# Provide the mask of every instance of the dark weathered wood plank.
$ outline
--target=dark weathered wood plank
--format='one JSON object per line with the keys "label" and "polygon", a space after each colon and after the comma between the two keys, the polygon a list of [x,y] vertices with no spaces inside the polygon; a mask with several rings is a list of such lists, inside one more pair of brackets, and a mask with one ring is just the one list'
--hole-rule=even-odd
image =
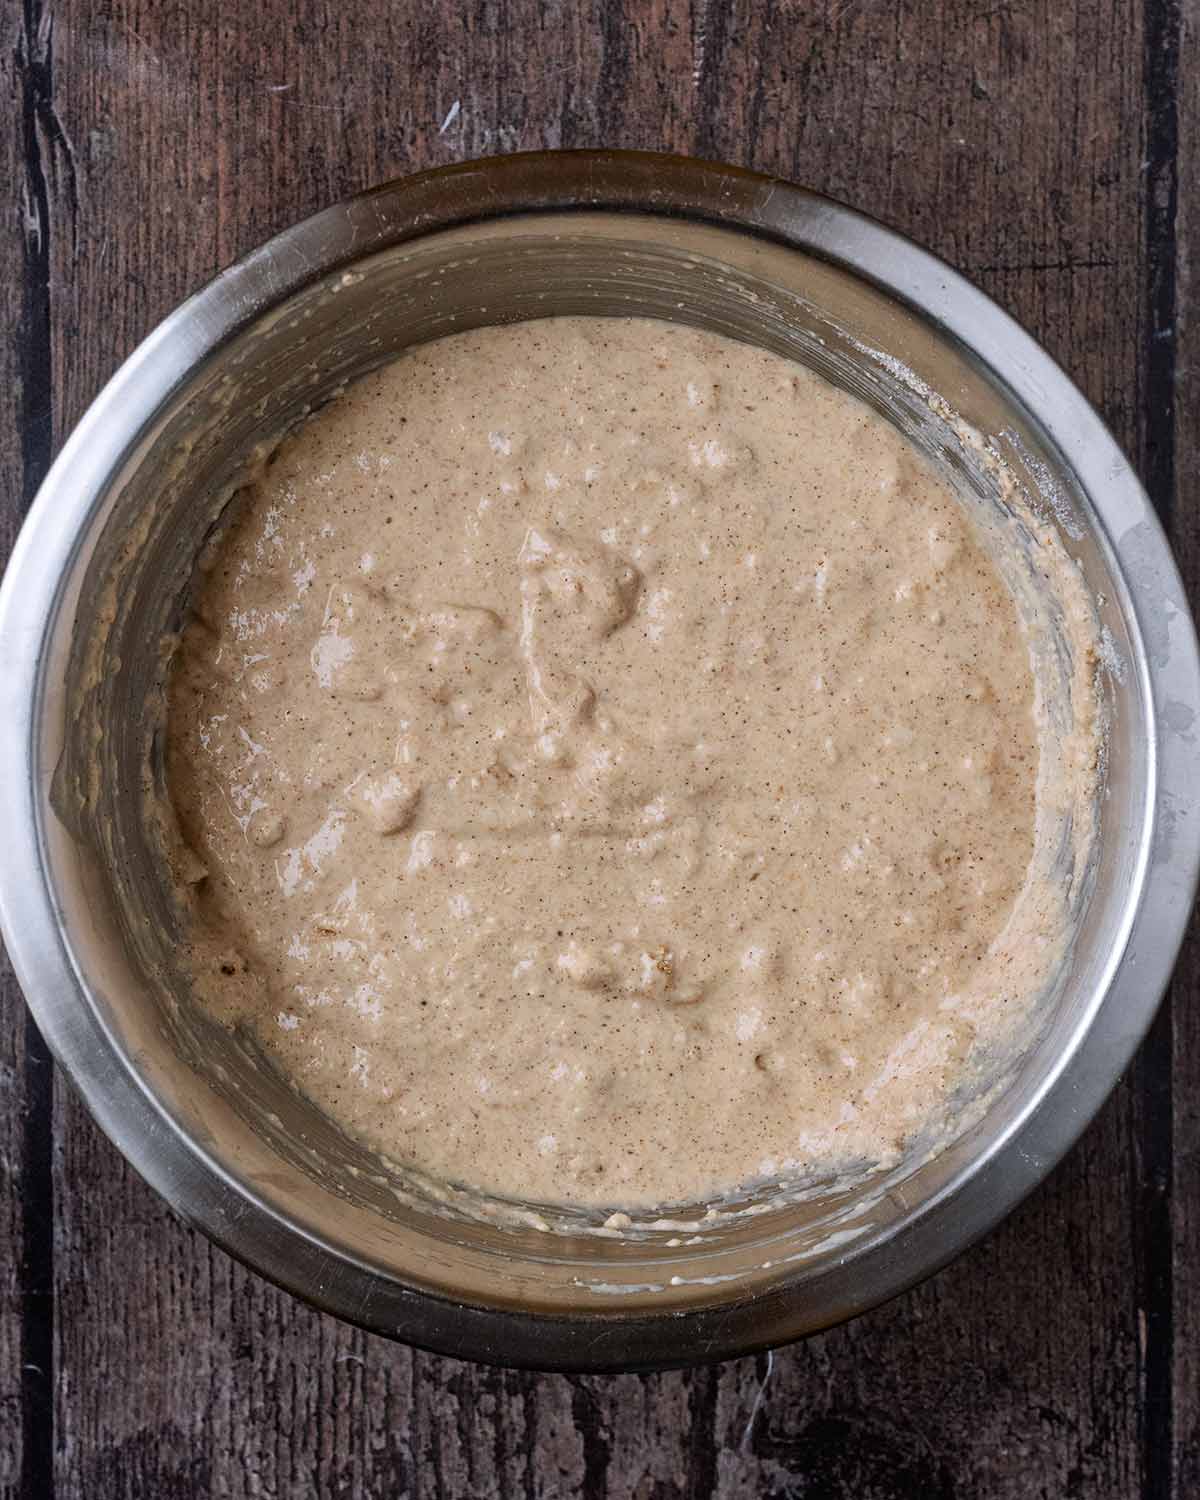
{"label": "dark weathered wood plank", "polygon": [[[6,955],[0,950],[0,1496],[31,1494],[50,1482],[53,1390],[51,1107],[52,1074],[48,1054],[28,1019]],[[49,335],[47,228],[53,166],[44,100],[43,47],[34,7],[9,7],[0,18],[0,177],[5,189],[5,232],[0,238],[0,321],[6,334],[0,347],[0,568],[7,559],[26,504],[50,456],[48,373]]]}
{"label": "dark weathered wood plank", "polygon": [[[23,1454],[22,1367],[20,1250],[23,1231],[21,1182],[24,1162],[24,1007],[6,956],[0,948],[0,1497],[16,1496]],[[10,230],[0,240],[0,316],[7,336],[0,345],[0,567],[7,558],[19,523],[21,492],[19,397],[15,334],[21,320],[22,266],[21,237]],[[0,163],[9,220],[18,222],[22,176],[20,159],[21,85],[15,59],[17,36],[10,16],[0,32]]]}
{"label": "dark weathered wood plank", "polygon": [[21,1249],[24,1227],[22,1184],[24,1158],[24,1009],[20,993],[5,959],[0,952],[0,1056],[0,1085],[6,1100],[0,1115],[0,1246],[4,1247],[0,1262],[0,1496],[13,1500],[19,1495],[25,1441],[22,1318]]}
{"label": "dark weathered wood plank", "polygon": [[[17,1496],[24,1453],[22,1314],[23,1189],[26,1113],[25,1008],[6,956],[0,946],[0,1497]],[[0,346],[0,568],[9,555],[21,514],[20,387],[16,358],[23,283],[21,235],[10,231],[0,239],[0,319],[7,335]],[[21,89],[15,61],[17,35],[9,21],[0,28],[0,173],[7,188],[5,196],[10,221],[19,223],[21,171],[20,158]]]}
{"label": "dark weathered wood plank", "polygon": [[[119,359],[183,295],[266,234],[338,195],[412,168],[494,150],[615,143],[698,151],[785,173],[878,213],[955,260],[1026,321],[1097,401],[1131,452],[1137,444],[1144,298],[1142,6],[1121,1],[1000,5],[839,0],[804,8],[779,0],[561,6],[536,1],[409,7],[266,0],[255,8],[131,0],[55,8],[54,99],[78,167],[78,211],[61,173],[52,202],[55,418],[60,438]],[[1138,1328],[1146,1313],[1136,1218],[1142,1187],[1134,1144],[1145,1114],[1125,1087],[1051,1183],[982,1246],[921,1290],[849,1327],[766,1359],[659,1377],[573,1380],[487,1371],[391,1346],[315,1314],[267,1286],[172,1220],[60,1088],[56,1242],[58,1494],[67,1497],[245,1495],[857,1495],[1135,1495],[1144,1472],[1138,1399],[1146,1359]],[[1176,1090],[1176,1201],[1191,1193],[1191,1217],[1177,1219],[1176,1313],[1197,1330],[1197,1208],[1183,1169],[1198,1130]],[[1180,1413],[1192,1359],[1176,1338]],[[1178,527],[1195,556],[1195,510]]]}
{"label": "dark weathered wood plank", "polygon": [[23,1167],[24,1019],[21,995],[5,959],[0,956],[0,1086],[6,1103],[0,1113],[0,1246],[4,1246],[0,1262],[0,1497],[17,1497],[24,1451],[21,1260],[19,1251],[23,1233],[21,1180]]}
{"label": "dark weathered wood plank", "polygon": [[[1171,1039],[1174,1063],[1171,1172],[1168,1187],[1172,1213],[1172,1492],[1180,1497],[1200,1493],[1200,919],[1196,916],[1173,983]],[[1164,397],[1173,396],[1174,424],[1172,538],[1194,613],[1200,615],[1200,205],[1197,201],[1200,168],[1200,14],[1193,3],[1179,7],[1180,37],[1178,72],[1176,227],[1171,385],[1164,388]]]}

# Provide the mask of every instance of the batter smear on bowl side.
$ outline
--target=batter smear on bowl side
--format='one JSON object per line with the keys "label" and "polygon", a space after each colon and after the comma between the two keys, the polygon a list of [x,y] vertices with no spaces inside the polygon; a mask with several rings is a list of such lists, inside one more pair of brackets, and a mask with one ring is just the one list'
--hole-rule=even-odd
{"label": "batter smear on bowl side", "polygon": [[888,1162],[961,1084],[972,1059],[1017,1022],[1059,951],[1061,903],[1032,876],[1041,744],[1029,639],[966,509],[898,431],[853,398],[776,355],[708,333],[646,320],[562,319],[464,333],[423,347],[360,381],[290,438],[244,494],[198,575],[169,690],[168,784],[184,845],[194,990],[223,1021],[248,1028],[310,1099],[389,1158],[495,1194],[598,1207],[682,1202],[848,1162]]}

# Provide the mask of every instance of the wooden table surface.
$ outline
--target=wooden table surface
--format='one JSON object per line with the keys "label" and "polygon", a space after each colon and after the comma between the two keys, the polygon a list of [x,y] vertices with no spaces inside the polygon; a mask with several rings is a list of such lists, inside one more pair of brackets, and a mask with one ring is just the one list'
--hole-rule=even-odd
{"label": "wooden table surface", "polygon": [[[5,551],[55,449],[114,367],[174,304],[264,237],[343,194],[426,165],[525,148],[619,144],[703,154],[783,174],[872,212],[943,254],[1028,325],[1098,405],[1148,484],[1196,597],[1200,586],[1200,335],[1192,319],[1192,268],[1200,251],[1200,4],[1195,0],[755,0],[255,0],[11,0],[0,20],[5,204],[0,275],[6,333],[0,356],[0,545]],[[181,1224],[124,1164],[53,1069],[6,970],[0,1029],[0,1495],[78,1500],[333,1496],[796,1497],[1147,1497],[1200,1496],[1200,972],[1194,943],[1137,1064],[1069,1159],[999,1231],[923,1287],[851,1325],[767,1357],[651,1377],[564,1378],[497,1371],[413,1352],[321,1317],[246,1271]]]}

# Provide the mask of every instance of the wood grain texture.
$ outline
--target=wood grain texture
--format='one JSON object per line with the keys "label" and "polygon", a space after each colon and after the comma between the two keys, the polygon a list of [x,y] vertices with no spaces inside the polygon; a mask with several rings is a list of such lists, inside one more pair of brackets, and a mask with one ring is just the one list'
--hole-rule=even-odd
{"label": "wood grain texture", "polygon": [[[0,952],[0,1494],[16,1494],[24,1452],[22,1317],[22,1253],[24,1226],[22,1182],[25,1159],[25,1016],[20,994],[5,957]],[[23,116],[22,82],[17,61],[19,34],[12,15],[0,22],[0,91],[5,129],[0,134],[0,172],[8,193],[5,231],[0,238],[0,315],[5,335],[0,345],[0,560],[9,555],[22,509],[21,421],[17,337],[22,321],[24,230],[20,192],[23,181],[23,143],[18,128]]]}
{"label": "wood grain texture", "polygon": [[[0,1493],[34,1493],[50,1484],[53,1398],[52,1126],[52,1071],[48,1052],[27,1016],[6,955],[0,954]],[[6,335],[0,348],[0,557],[7,557],[26,506],[43,475],[51,453],[49,261],[48,230],[53,190],[50,165],[52,122],[45,106],[51,88],[46,68],[46,36],[30,13],[10,7],[0,21],[0,92],[7,126],[0,144],[0,178],[9,188],[5,232],[0,243],[0,315]]]}
{"label": "wood grain texture", "polygon": [[[120,359],[179,299],[268,234],[344,193],[425,165],[518,148],[623,144],[705,153],[788,175],[881,216],[961,266],[1037,333],[1098,405],[1129,452],[1152,471],[1193,586],[1200,585],[1200,431],[1190,257],[1200,229],[1200,108],[1182,93],[1171,140],[1177,78],[1197,77],[1196,14],[1166,0],[828,0],[695,0],[507,0],[475,5],[260,0],[253,8],[166,0],[26,1],[23,30],[43,51],[5,43],[0,78],[17,119],[41,87],[39,153],[47,194],[48,373],[58,442]],[[1150,1052],[1052,1180],[986,1242],[922,1288],[853,1324],[767,1358],[660,1376],[574,1379],[494,1371],[415,1353],[335,1323],[274,1290],[176,1222],[96,1131],[67,1087],[56,1087],[53,1175],[37,1189],[54,1208],[54,1495],[77,1499],[318,1496],[809,1497],[1183,1497],[1199,1492],[1200,1270],[1198,962],[1193,948]],[[31,1173],[22,1022],[6,997],[0,1236],[24,1245],[22,1174]],[[21,1494],[21,1426],[22,1284],[8,1256],[0,1285],[0,1496]],[[0,294],[9,329],[29,319],[20,208],[29,164],[19,141]],[[3,380],[1,485],[39,458],[11,379]],[[1179,312],[1168,362],[1156,319],[1168,306]],[[20,506],[20,483],[2,494],[7,527]],[[1183,174],[1194,191],[1160,197]]]}
{"label": "wood grain texture", "polygon": [[[1172,986],[1170,1043],[1172,1056],[1171,1168],[1167,1189],[1170,1201],[1172,1270],[1171,1451],[1170,1493],[1180,1496],[1200,1494],[1200,918],[1195,916]],[[1162,384],[1163,400],[1171,400],[1173,423],[1171,512],[1169,519],[1174,547],[1194,613],[1200,616],[1200,206],[1196,192],[1200,171],[1200,9],[1192,3],[1182,7],[1178,62],[1177,153],[1175,191],[1173,300],[1165,315],[1168,334],[1159,326],[1150,328],[1151,339],[1170,353]],[[1166,202],[1171,184],[1165,194],[1160,183],[1157,197]]]}

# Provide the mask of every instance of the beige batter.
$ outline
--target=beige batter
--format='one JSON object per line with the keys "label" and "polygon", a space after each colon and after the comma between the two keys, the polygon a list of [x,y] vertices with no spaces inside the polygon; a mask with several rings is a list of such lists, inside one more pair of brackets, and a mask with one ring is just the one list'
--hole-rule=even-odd
{"label": "beige batter", "polygon": [[1055,947],[1046,921],[1012,922],[1033,852],[1039,750],[1029,649],[1014,608],[957,501],[893,428],[846,395],[774,355],[711,335],[648,321],[561,319],[467,333],[426,347],[358,383],[282,447],[204,568],[171,684],[168,771],[194,889],[196,986],[224,1021],[247,1025],[311,1099],[387,1155],[455,1181],[520,1198],[628,1207],[696,1200],[738,1184],[891,1157],[963,1081],[970,1060],[1029,1002]]}

